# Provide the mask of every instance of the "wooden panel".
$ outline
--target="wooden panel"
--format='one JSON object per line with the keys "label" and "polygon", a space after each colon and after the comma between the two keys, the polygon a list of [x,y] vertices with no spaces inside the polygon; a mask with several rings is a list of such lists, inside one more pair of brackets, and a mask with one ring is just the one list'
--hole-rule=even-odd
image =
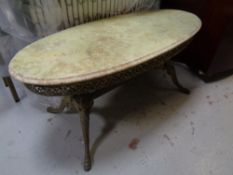
{"label": "wooden panel", "polygon": [[218,51],[223,39],[226,34],[227,29],[233,15],[233,1],[229,0],[176,0],[171,1],[169,0],[164,0],[162,4],[162,8],[176,8],[191,11],[195,13],[202,19],[203,23],[203,27],[200,32],[194,40],[193,42],[187,50],[179,56],[180,59],[190,65],[194,69],[203,71],[207,76],[211,76],[217,73],[229,70],[229,69],[233,69],[233,61],[229,60],[229,56],[226,57],[222,54],[221,58],[216,56]]}
{"label": "wooden panel", "polygon": [[214,74],[216,72],[225,72],[223,71],[232,69],[233,61],[233,24],[233,18],[232,18],[230,23],[227,27],[226,31],[218,48],[212,64],[211,65],[209,69],[210,74]]}

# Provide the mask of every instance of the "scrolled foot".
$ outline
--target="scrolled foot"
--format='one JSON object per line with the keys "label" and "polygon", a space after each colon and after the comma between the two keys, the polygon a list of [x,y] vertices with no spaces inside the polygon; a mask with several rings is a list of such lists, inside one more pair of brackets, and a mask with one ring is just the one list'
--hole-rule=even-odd
{"label": "scrolled foot", "polygon": [[58,108],[54,107],[48,107],[47,110],[47,112],[57,114],[57,113],[61,113],[65,110],[64,109],[57,107]]}
{"label": "scrolled foot", "polygon": [[86,171],[90,171],[92,167],[91,157],[90,156],[87,158],[85,158],[84,163],[84,170]]}
{"label": "scrolled foot", "polygon": [[183,87],[179,87],[178,90],[183,93],[188,95],[192,92],[188,89]]}
{"label": "scrolled foot", "polygon": [[[63,97],[59,106],[57,107],[49,107],[47,108],[47,112],[52,113],[56,113],[54,114],[59,113],[60,113],[64,112],[65,108],[70,109],[68,110],[73,110],[73,108],[72,104],[71,97],[67,96],[68,97]],[[71,111],[73,112],[75,111]]]}

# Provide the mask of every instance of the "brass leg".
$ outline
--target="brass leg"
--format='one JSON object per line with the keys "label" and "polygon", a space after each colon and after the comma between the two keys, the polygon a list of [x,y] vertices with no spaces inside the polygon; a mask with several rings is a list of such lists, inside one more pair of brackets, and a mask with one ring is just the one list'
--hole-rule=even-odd
{"label": "brass leg", "polygon": [[9,87],[13,97],[15,101],[15,102],[19,102],[20,100],[15,88],[15,87],[10,77],[3,77],[3,80],[6,87]]}
{"label": "brass leg", "polygon": [[62,113],[65,109],[66,108],[70,108],[71,104],[72,106],[72,101],[70,96],[65,96],[67,97],[63,97],[59,106],[57,107],[49,107],[47,108],[47,112],[54,113]]}
{"label": "brass leg", "polygon": [[176,72],[175,68],[172,62],[170,61],[169,61],[165,64],[165,68],[168,74],[168,76],[169,74],[174,84],[176,85],[180,92],[187,94],[190,94],[190,90],[186,88],[185,88],[179,83]]}
{"label": "brass leg", "polygon": [[82,129],[85,146],[85,150],[84,165],[84,169],[85,171],[89,171],[90,170],[92,165],[90,153],[89,140],[89,117],[90,111],[93,105],[93,99],[89,98],[90,97],[76,98],[74,97],[73,101],[74,107],[78,110],[80,114],[80,118]]}
{"label": "brass leg", "polygon": [[8,87],[7,77],[4,77],[2,78],[4,83],[5,87]]}

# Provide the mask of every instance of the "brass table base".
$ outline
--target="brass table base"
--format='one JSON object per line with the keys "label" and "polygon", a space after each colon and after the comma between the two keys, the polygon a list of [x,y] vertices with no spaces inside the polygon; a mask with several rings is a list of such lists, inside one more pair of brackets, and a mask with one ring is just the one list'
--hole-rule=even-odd
{"label": "brass table base", "polygon": [[[114,89],[114,87],[110,87],[112,88],[109,88],[97,91],[83,95],[79,96],[74,95],[72,96],[67,96],[63,97],[59,106],[54,108],[55,107],[49,107],[48,106],[47,111],[51,113],[60,113],[65,111],[65,110],[69,112],[79,112],[84,142],[85,146],[84,165],[84,170],[87,171],[91,170],[92,164],[90,152],[89,137],[89,119],[90,111],[94,103],[94,99],[108,92],[113,89]],[[187,89],[182,86],[178,81],[174,65],[171,61],[168,61],[163,67],[167,72],[170,76],[172,80],[177,87],[179,91],[186,94],[190,94],[190,90]]]}

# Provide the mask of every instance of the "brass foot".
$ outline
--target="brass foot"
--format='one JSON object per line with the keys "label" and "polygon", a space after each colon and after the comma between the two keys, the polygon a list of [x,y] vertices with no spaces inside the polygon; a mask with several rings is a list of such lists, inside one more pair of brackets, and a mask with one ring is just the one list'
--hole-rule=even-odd
{"label": "brass foot", "polygon": [[91,158],[90,154],[89,139],[89,117],[90,111],[93,105],[93,99],[88,97],[84,97],[78,98],[74,97],[72,102],[73,102],[74,107],[79,111],[80,115],[80,120],[82,128],[83,135],[85,147],[84,165],[84,170],[86,171],[90,171],[92,166]]}
{"label": "brass foot", "polygon": [[15,87],[10,77],[3,77],[3,80],[6,87],[9,87],[13,97],[15,101],[15,102],[19,102],[20,100],[15,88]]}
{"label": "brass foot", "polygon": [[57,107],[49,107],[47,108],[47,112],[54,113],[60,113],[64,112],[64,111],[67,107],[68,112],[73,112],[71,113],[76,112],[78,111],[74,109],[72,102],[72,97],[68,96],[64,97],[63,97],[59,106]]}
{"label": "brass foot", "polygon": [[176,72],[175,68],[172,62],[170,61],[169,61],[165,64],[165,68],[168,74],[168,76],[169,74],[173,82],[177,87],[179,91],[185,94],[190,94],[190,90],[184,87],[179,83]]}

